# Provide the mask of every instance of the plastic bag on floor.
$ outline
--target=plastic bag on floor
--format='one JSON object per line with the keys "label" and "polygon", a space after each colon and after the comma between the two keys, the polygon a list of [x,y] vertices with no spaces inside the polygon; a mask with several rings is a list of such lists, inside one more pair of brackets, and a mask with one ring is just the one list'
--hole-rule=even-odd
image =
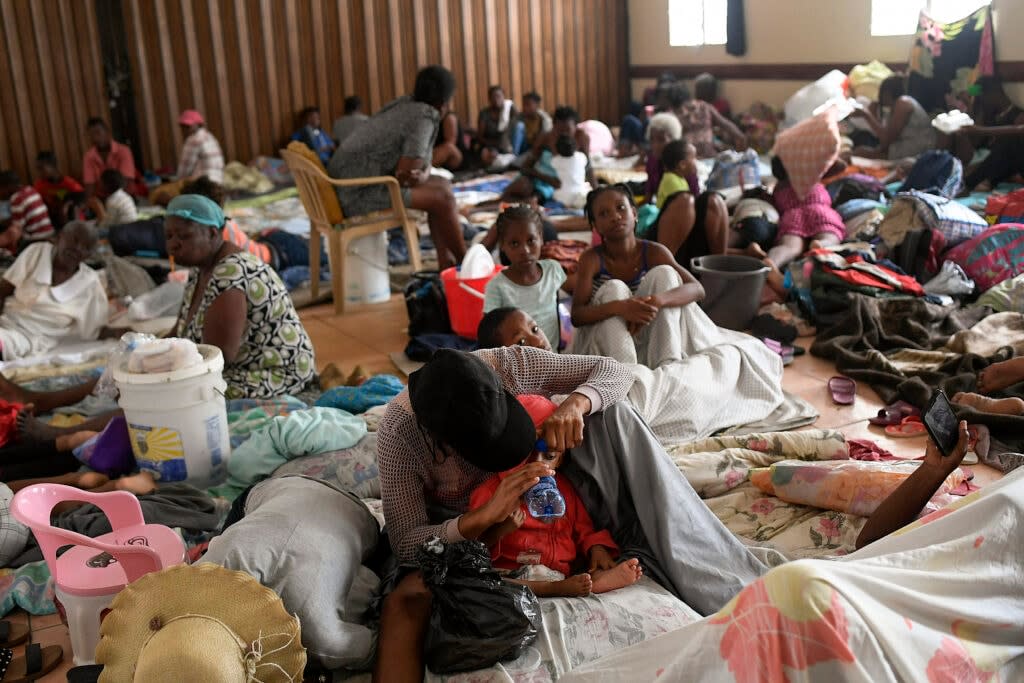
{"label": "plastic bag on floor", "polygon": [[442,674],[486,668],[498,662],[515,659],[536,639],[541,620],[540,608],[537,598],[528,588],[503,581],[492,566],[486,546],[477,541],[463,541],[447,545],[435,537],[420,548],[418,558],[425,582],[433,594],[432,611],[424,649],[426,665],[433,673]]}

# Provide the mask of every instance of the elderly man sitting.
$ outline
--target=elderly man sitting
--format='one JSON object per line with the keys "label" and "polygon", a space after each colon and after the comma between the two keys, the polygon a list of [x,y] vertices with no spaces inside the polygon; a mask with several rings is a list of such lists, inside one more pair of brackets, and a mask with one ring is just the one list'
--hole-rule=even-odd
{"label": "elderly man sitting", "polygon": [[56,243],[42,242],[27,246],[0,280],[0,349],[4,362],[50,351],[64,338],[95,340],[106,322],[108,313],[106,292],[98,274],[84,262],[96,245],[96,235],[86,223],[72,222],[64,227]]}

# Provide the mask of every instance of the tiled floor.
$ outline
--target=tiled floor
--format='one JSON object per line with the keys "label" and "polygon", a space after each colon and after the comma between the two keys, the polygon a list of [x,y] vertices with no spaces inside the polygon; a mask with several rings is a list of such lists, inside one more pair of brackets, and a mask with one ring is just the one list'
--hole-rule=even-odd
{"label": "tiled floor", "polygon": [[[407,341],[406,331],[407,319],[403,299],[396,295],[388,303],[354,308],[344,316],[335,316],[332,303],[301,310],[301,317],[314,343],[319,369],[333,361],[346,375],[358,365],[368,374],[386,373],[400,374],[390,360],[388,354],[403,349]],[[855,405],[839,406],[832,402],[827,389],[827,379],[835,373],[834,364],[806,354],[794,361],[785,371],[783,382],[785,388],[809,401],[822,414],[814,427],[839,429],[849,437],[872,439],[898,457],[916,458],[923,454],[924,438],[898,439],[889,437],[879,428],[869,425],[868,418],[875,415],[883,405],[875,392],[866,386],[859,385]],[[66,670],[71,667],[71,650],[67,630],[56,615],[30,617],[22,611],[7,617],[15,621],[31,620],[33,642],[63,645],[66,658],[61,668],[40,680],[53,683],[66,680]],[[980,465],[973,467],[976,483],[983,485],[1000,477],[994,469]],[[809,347],[811,338],[797,340],[799,345]]]}

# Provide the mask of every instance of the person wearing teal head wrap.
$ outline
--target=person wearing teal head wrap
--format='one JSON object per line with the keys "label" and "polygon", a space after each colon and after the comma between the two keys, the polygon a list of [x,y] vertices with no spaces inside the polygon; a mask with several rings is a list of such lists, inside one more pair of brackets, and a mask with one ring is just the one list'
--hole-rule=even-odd
{"label": "person wearing teal head wrap", "polygon": [[284,285],[272,268],[256,257],[223,238],[224,215],[219,205],[204,195],[186,194],[175,198],[168,204],[164,226],[168,253],[177,265],[192,268],[173,335],[220,347],[225,361],[224,378],[228,385],[227,398],[267,398],[300,392],[316,379],[313,347]]}

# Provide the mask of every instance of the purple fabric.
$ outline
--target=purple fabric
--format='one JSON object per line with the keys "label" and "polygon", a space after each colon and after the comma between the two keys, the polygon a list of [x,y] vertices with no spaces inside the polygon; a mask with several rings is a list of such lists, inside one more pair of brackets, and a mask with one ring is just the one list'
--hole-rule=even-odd
{"label": "purple fabric", "polygon": [[75,456],[91,469],[111,477],[115,477],[130,473],[135,469],[136,465],[126,421],[122,415],[112,419],[101,433],[74,451]]}

